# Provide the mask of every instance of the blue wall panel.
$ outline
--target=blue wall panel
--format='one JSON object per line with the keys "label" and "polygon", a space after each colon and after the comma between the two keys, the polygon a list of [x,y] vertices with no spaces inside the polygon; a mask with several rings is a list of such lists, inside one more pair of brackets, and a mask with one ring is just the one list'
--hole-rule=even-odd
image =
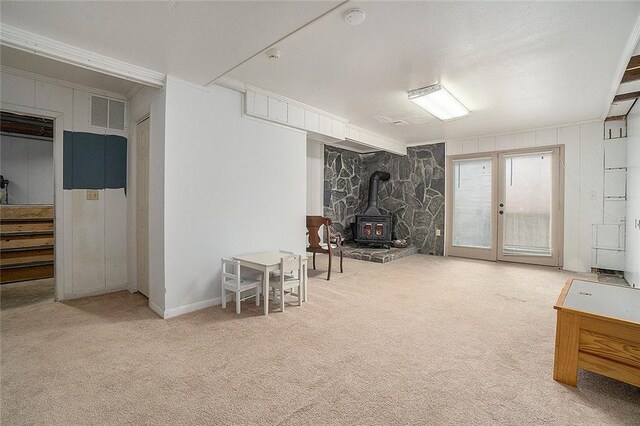
{"label": "blue wall panel", "polygon": [[74,189],[105,189],[105,135],[99,135],[90,133],[78,132],[74,132],[73,137],[72,162],[72,180]]}
{"label": "blue wall panel", "polygon": [[113,189],[122,188],[126,189],[127,157],[127,139],[121,136],[109,135],[101,135],[90,133],[65,131],[63,143],[63,189],[102,189],[109,188]]}
{"label": "blue wall panel", "polygon": [[125,188],[126,193],[127,161],[127,139],[121,136],[107,135],[106,138],[105,161],[106,169],[106,178],[105,187],[113,189],[118,188]]}

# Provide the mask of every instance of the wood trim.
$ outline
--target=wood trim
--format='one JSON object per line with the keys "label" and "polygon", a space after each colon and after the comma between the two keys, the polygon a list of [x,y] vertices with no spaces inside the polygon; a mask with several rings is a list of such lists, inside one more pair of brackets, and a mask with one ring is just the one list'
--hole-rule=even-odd
{"label": "wood trim", "polygon": [[628,69],[624,74],[622,78],[621,83],[625,83],[638,80],[640,79],[640,68],[635,68],[633,69]]}
{"label": "wood trim", "polygon": [[1,220],[4,221],[8,219],[13,220],[23,220],[25,219],[30,220],[34,219],[41,220],[54,220],[54,207],[51,205],[2,205],[0,208],[0,212]]}
{"label": "wood trim", "polygon": [[623,94],[619,94],[614,97],[613,101],[614,103],[624,101],[635,99],[637,99],[640,95],[640,91],[635,91],[637,92],[632,92]]}
{"label": "wood trim", "polygon": [[568,278],[565,282],[565,284],[561,292],[555,305],[554,304],[554,309],[560,309],[563,305],[574,278]]}
{"label": "wood trim", "polygon": [[[580,332],[580,351],[592,355],[635,366],[640,368],[640,347],[636,338],[634,341],[613,335],[606,331],[602,333],[598,331],[593,330],[585,324],[582,324]],[[616,330],[610,327],[611,332]]]}
{"label": "wood trim", "polygon": [[606,358],[601,357],[580,351],[577,358],[578,358],[577,367],[582,368],[635,386],[640,387],[640,371],[637,367]]}
{"label": "wood trim", "polygon": [[604,121],[606,122],[613,121],[626,120],[626,115],[620,115],[616,116],[610,116],[606,117]]}
{"label": "wood trim", "polygon": [[631,57],[627,66],[626,70],[632,70],[630,69],[640,68],[640,55],[636,55],[636,56]]}
{"label": "wood trim", "polygon": [[14,268],[2,269],[2,277],[0,284],[5,284],[14,282],[27,281],[54,277],[54,266],[53,261],[42,264],[36,264],[28,267],[20,268],[21,267]]}
{"label": "wood trim", "polygon": [[49,120],[38,117],[25,116],[21,115],[4,112],[0,112],[0,131],[18,135],[24,135],[42,137],[50,139],[53,143],[53,120]]}

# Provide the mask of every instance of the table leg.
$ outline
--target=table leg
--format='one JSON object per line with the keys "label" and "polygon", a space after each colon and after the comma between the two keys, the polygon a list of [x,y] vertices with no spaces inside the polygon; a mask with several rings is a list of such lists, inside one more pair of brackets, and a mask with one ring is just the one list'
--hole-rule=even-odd
{"label": "table leg", "polygon": [[579,318],[574,314],[558,311],[557,315],[556,336],[554,367],[553,378],[557,381],[575,387],[577,383],[578,357],[579,347],[579,335],[580,331]]}
{"label": "table leg", "polygon": [[269,309],[269,297],[270,293],[269,288],[269,271],[267,267],[265,267],[263,271],[263,284],[264,306],[264,315],[268,315]]}

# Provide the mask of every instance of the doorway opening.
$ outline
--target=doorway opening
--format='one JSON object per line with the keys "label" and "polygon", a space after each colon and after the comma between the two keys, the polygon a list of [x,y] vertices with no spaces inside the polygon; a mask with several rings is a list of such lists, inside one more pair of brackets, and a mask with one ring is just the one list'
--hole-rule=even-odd
{"label": "doorway opening", "polygon": [[55,226],[54,219],[54,120],[33,116],[16,114],[3,111],[0,115],[0,302],[3,310],[38,303],[52,302],[55,298],[54,267]]}
{"label": "doorway opening", "polygon": [[562,266],[563,198],[563,182],[561,176],[561,146],[453,156],[448,158],[447,177],[449,189],[447,199],[448,222],[447,233],[447,255],[489,260],[516,262],[552,266]]}

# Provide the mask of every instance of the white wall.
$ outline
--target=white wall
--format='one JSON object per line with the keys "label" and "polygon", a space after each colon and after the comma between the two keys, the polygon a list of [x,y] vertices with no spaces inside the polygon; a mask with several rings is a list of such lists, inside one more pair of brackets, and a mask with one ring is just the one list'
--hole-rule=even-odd
{"label": "white wall", "polygon": [[625,270],[625,278],[629,284],[635,287],[640,287],[640,110],[635,106],[633,113],[627,117],[627,192],[626,215],[626,247]]}
{"label": "white wall", "polygon": [[305,250],[306,181],[306,133],[242,116],[241,94],[218,86],[203,88],[168,76],[166,88],[165,167],[165,192],[164,196],[166,317],[213,305],[220,302],[220,258],[265,250],[291,249],[301,254]]}
{"label": "white wall", "polygon": [[54,176],[53,163],[53,141],[35,138],[0,135],[0,173],[10,181],[9,188],[9,204],[53,204],[54,198],[54,185],[53,180]]}
{"label": "white wall", "polygon": [[310,139],[307,139],[307,204],[306,215],[323,215],[324,193],[324,143]]}
{"label": "white wall", "polygon": [[149,169],[149,297],[150,305],[158,314],[163,315],[165,304],[164,269],[164,161],[165,119],[165,94],[164,90],[145,87],[129,100],[129,118],[130,128],[129,143],[127,217],[128,231],[128,279],[132,290],[137,289],[137,240],[136,225],[137,191],[137,177],[136,173],[137,155],[136,124],[148,115],[150,120]]}
{"label": "white wall", "polygon": [[564,232],[564,257],[563,266],[565,270],[584,272],[591,271],[592,224],[602,223],[603,213],[603,170],[604,165],[603,128],[602,123],[592,123],[533,131],[529,132],[496,136],[471,138],[447,141],[446,145],[447,155],[451,155],[554,145],[564,145],[565,159],[564,165],[565,175]]}
{"label": "white wall", "polygon": [[[123,289],[127,287],[126,205],[125,194],[122,189],[99,190],[99,201],[87,201],[84,190],[63,190],[62,168],[63,158],[63,145],[59,128],[69,131],[105,134],[107,129],[90,126],[90,95],[94,94],[124,100],[124,96],[90,88],[81,88],[73,84],[28,74],[3,70],[0,76],[0,89],[3,110],[57,118],[55,123],[56,135],[54,142],[54,182],[56,225],[56,251],[63,253],[64,263],[60,262],[61,256],[56,256],[56,285],[63,284],[57,294],[60,299],[103,293]],[[109,130],[109,134],[127,136],[128,128],[123,131]]]}

